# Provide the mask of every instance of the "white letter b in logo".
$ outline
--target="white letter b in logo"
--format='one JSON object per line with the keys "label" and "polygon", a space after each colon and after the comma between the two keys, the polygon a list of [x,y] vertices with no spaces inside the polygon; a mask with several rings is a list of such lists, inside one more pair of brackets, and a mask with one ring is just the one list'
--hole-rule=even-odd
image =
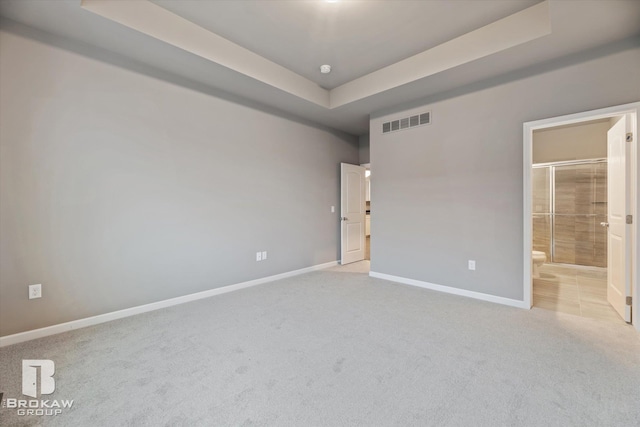
{"label": "white letter b in logo", "polygon": [[22,365],[22,394],[35,398],[37,397],[37,386],[38,374],[37,367],[40,367],[40,377],[41,379],[40,394],[50,394],[54,392],[55,388],[55,381],[53,377],[55,370],[55,363],[51,360],[23,360]]}

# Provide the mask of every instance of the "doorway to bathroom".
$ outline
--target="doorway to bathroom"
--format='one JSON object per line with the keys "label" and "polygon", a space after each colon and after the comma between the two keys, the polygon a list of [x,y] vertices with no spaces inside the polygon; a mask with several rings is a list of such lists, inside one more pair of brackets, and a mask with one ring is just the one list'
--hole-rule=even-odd
{"label": "doorway to bathroom", "polygon": [[633,219],[638,210],[637,168],[639,161],[637,146],[633,135],[637,135],[637,113],[640,103],[526,123],[524,127],[524,212],[525,272],[524,283],[525,301],[530,306],[621,324],[633,322],[640,331],[639,325],[633,319],[633,308],[637,307],[637,272],[638,228]]}
{"label": "doorway to bathroom", "polygon": [[[532,182],[533,204],[533,306],[577,315],[614,321],[623,321],[607,300],[607,230],[604,225],[607,221],[607,132],[609,124],[608,120],[604,122],[588,122],[567,127],[547,129],[534,133]],[[579,140],[582,144],[572,154],[577,160],[553,158],[559,154],[557,148]],[[542,154],[551,154],[548,162],[538,162]],[[596,148],[597,158],[593,158],[586,148]]]}

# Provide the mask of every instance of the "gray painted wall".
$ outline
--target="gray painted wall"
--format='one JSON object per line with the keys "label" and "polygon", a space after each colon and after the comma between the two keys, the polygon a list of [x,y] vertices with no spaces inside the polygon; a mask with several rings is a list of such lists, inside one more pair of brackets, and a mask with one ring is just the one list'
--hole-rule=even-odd
{"label": "gray painted wall", "polygon": [[[479,85],[477,90],[458,91],[448,97],[441,95],[434,101],[412,102],[410,106],[396,108],[397,114],[372,114],[371,126],[372,198],[376,204],[371,221],[371,271],[379,272],[519,300],[523,298],[523,265],[522,256],[523,234],[523,122],[633,102],[640,100],[640,49],[637,39],[631,47],[604,52],[599,50],[599,56],[553,69],[538,67],[539,73],[519,72],[516,79],[505,76],[503,83],[495,80],[488,86]],[[383,135],[380,129],[384,121],[423,110],[432,110],[433,124]],[[477,260],[477,271],[467,270],[468,259]]]}
{"label": "gray painted wall", "polygon": [[[0,35],[0,244],[0,336],[11,334],[333,261],[339,256],[339,213],[330,213],[330,205],[339,206],[339,162],[359,163],[357,137],[339,137],[335,133],[223,100],[3,31]],[[43,298],[27,300],[27,284],[43,283]],[[254,252],[268,250],[268,261],[257,263]]]}
{"label": "gray painted wall", "polygon": [[370,134],[359,135],[359,163],[361,164],[370,163]]}

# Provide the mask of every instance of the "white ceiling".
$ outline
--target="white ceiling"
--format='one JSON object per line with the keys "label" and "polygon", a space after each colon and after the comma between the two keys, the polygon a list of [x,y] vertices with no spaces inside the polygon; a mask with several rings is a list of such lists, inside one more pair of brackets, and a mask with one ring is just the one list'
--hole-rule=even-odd
{"label": "white ceiling", "polygon": [[[538,3],[541,0],[383,1],[274,1],[254,0],[232,1],[170,0],[152,0],[153,2],[213,32],[285,67],[326,88],[330,89],[426,50]],[[318,67],[323,64],[333,65],[330,75],[321,74]]]}
{"label": "white ceiling", "polygon": [[[321,0],[297,1],[153,0],[151,5],[172,19],[181,17],[202,35],[228,42],[231,54],[246,51],[277,72],[273,81],[263,77],[262,70],[238,71],[221,59],[207,55],[163,37],[145,34],[133,25],[123,25],[81,7],[80,0],[41,1],[37,0],[0,0],[0,14],[9,19],[61,37],[78,50],[100,57],[102,52],[112,52],[145,65],[144,70],[159,70],[155,75],[228,98],[238,97],[255,105],[274,109],[314,122],[354,134],[367,133],[370,113],[568,55],[640,34],[640,0],[609,1],[605,0],[550,0],[548,11],[551,33],[538,33],[510,44],[509,32],[505,33],[503,46],[432,71],[418,74],[403,82],[373,87],[367,77],[381,75],[382,67],[397,68],[412,55],[433,52],[454,38],[467,35],[466,43],[471,44],[480,27],[486,26],[537,4],[537,0],[518,0],[340,1],[332,4]],[[328,98],[342,89],[360,82],[360,95],[343,98],[344,102],[331,104]],[[290,82],[297,82],[317,96],[317,102],[289,88]],[[328,62],[334,69],[329,76],[320,75],[318,66]],[[18,28],[11,21],[4,21],[3,28],[11,30]]]}

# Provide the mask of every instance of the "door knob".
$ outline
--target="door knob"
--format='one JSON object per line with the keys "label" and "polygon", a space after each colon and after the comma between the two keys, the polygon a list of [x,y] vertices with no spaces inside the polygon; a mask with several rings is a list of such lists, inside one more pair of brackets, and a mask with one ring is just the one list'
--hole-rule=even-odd
{"label": "door knob", "polygon": [[341,217],[342,222],[343,221],[347,221],[349,219],[346,217]]}
{"label": "door knob", "polygon": [[599,224],[603,227],[609,227],[609,223],[607,222],[602,222]]}

